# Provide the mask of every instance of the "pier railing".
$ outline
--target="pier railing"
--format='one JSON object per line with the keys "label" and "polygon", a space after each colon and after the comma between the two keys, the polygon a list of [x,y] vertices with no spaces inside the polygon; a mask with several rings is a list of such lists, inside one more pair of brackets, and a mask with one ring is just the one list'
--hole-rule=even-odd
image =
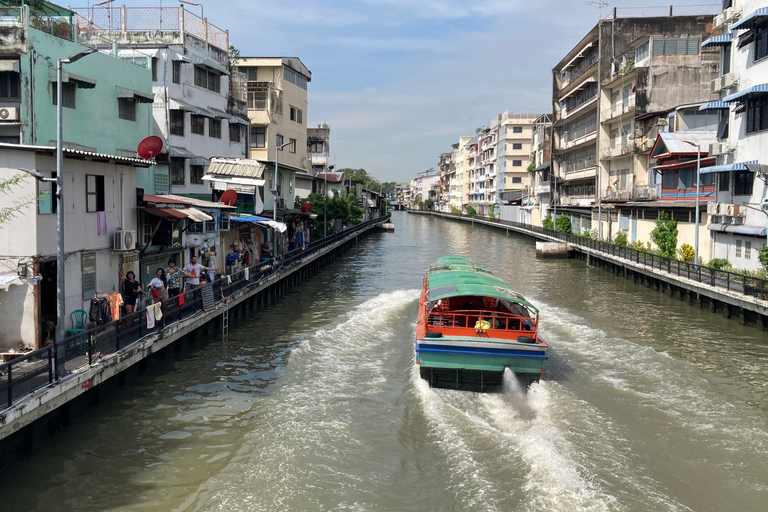
{"label": "pier railing", "polygon": [[[162,319],[156,320],[153,328],[148,327],[147,314],[154,314],[154,305],[145,305],[135,312],[58,341],[52,346],[29,352],[0,365],[0,411],[7,409],[31,393],[48,386],[84,367],[92,365],[105,356],[122,350],[150,334],[158,332],[185,319],[216,309],[218,305],[228,302],[234,293],[256,285],[281,271],[288,270],[302,261],[333,244],[346,239],[372,226],[386,221],[388,217],[382,217],[353,226],[346,230],[321,239],[274,258],[258,263],[198,288],[181,294],[184,298],[173,297],[161,303]],[[214,303],[204,307],[203,288],[212,292]]]}
{"label": "pier railing", "polygon": [[739,273],[714,268],[670,258],[653,253],[590,238],[509,220],[490,219],[482,217],[442,212],[427,212],[439,214],[443,216],[461,218],[465,220],[480,220],[486,223],[513,227],[544,235],[550,238],[556,238],[572,245],[576,245],[648,266],[666,273],[690,279],[700,283],[768,301],[768,280]]}

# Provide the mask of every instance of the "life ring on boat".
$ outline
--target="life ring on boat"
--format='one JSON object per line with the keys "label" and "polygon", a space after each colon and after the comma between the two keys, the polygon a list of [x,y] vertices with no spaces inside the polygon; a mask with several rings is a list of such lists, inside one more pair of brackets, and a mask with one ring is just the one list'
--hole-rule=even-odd
{"label": "life ring on boat", "polygon": [[518,336],[517,341],[523,343],[535,344],[536,343],[536,339],[532,337],[528,336],[524,336],[520,335],[522,336]]}
{"label": "life ring on boat", "polygon": [[425,334],[425,338],[440,338],[442,337],[442,333],[441,332],[433,331],[427,331]]}

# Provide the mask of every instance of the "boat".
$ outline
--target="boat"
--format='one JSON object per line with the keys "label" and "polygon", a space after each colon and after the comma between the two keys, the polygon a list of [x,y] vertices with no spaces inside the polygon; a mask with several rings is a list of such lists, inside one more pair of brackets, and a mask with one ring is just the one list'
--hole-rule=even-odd
{"label": "boat", "polygon": [[395,231],[395,227],[394,223],[388,222],[387,223],[383,223],[381,226],[381,229],[385,231],[390,231],[394,232]]}
{"label": "boat", "polygon": [[424,277],[418,312],[416,343],[416,362],[419,366],[421,378],[428,380],[429,386],[474,391],[502,390],[505,368],[511,370],[526,386],[540,380],[548,346],[538,335],[539,310],[492,272],[477,265],[468,257],[457,255],[446,255],[441,257],[430,266]]}

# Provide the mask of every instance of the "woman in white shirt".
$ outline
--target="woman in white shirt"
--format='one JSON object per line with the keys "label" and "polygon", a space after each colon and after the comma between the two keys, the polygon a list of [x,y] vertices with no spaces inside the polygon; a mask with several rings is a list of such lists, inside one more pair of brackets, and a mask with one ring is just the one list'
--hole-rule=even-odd
{"label": "woman in white shirt", "polygon": [[150,281],[149,286],[152,291],[152,295],[154,303],[160,302],[163,313],[165,313],[166,303],[169,297],[167,287],[167,280],[165,274],[165,270],[159,267],[156,272],[156,277]]}

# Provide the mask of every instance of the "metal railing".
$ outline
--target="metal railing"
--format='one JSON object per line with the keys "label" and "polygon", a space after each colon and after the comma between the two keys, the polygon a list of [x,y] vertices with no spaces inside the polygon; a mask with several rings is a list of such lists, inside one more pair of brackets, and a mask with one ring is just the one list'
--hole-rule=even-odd
{"label": "metal railing", "polygon": [[[161,332],[167,327],[204,312],[201,287],[181,294],[184,298],[181,304],[177,296],[161,302],[162,318],[156,321],[154,327],[148,328],[145,319],[149,311],[154,312],[153,305],[146,306],[133,313],[75,334],[44,348],[29,352],[0,365],[0,411],[7,409],[24,397],[35,391],[48,386],[85,366],[90,366],[105,356],[118,352],[153,333]],[[245,269],[205,285],[213,293],[215,307],[227,300],[236,292],[256,285],[280,271],[292,268],[295,264],[320,251],[330,245],[348,238],[374,225],[389,220],[387,216],[367,221],[277,257],[248,267],[247,278]]]}
{"label": "metal railing", "polygon": [[690,5],[639,7],[613,8],[609,14],[604,19],[643,17],[691,16],[700,15],[705,15],[714,16],[721,13],[722,9],[722,4],[705,4],[703,5]]}
{"label": "metal railing", "polygon": [[[653,268],[669,274],[687,278],[700,283],[768,301],[768,280],[743,274],[713,268],[662,256],[657,254],[611,243],[522,223],[514,221],[500,220],[494,220],[482,218],[485,222],[514,227],[564,241],[571,244],[597,251]],[[478,217],[461,214],[438,213],[443,216],[469,219]]]}

